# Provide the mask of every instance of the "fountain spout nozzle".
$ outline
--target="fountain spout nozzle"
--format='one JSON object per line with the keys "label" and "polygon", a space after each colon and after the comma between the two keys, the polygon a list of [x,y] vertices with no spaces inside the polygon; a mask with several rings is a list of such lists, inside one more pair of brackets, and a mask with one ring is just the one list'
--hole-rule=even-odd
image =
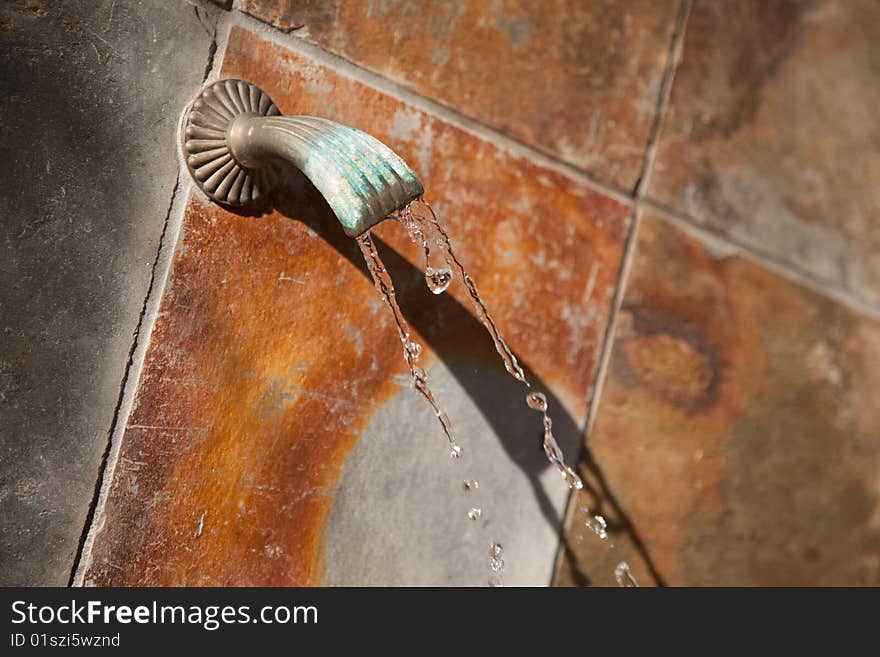
{"label": "fountain spout nozzle", "polygon": [[267,192],[274,182],[272,161],[285,160],[300,169],[324,197],[349,236],[357,237],[388,216],[422,195],[425,191],[418,178],[400,157],[377,139],[357,129],[328,119],[311,116],[282,116],[267,94],[252,84],[241,80],[225,79],[206,86],[185,112],[181,129],[181,140],[184,160],[197,185],[213,200],[224,205],[236,206],[248,204]]}

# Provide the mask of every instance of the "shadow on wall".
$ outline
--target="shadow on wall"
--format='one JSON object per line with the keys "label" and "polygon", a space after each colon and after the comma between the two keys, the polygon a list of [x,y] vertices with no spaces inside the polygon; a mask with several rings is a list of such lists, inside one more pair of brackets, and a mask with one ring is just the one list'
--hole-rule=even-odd
{"label": "shadow on wall", "polygon": [[[392,247],[376,236],[374,241],[395,283],[399,303],[408,322],[419,332],[480,410],[498,437],[504,449],[527,478],[547,522],[561,532],[563,522],[544,490],[539,477],[550,465],[543,452],[538,424],[534,412],[523,403],[514,411],[509,403],[500,404],[499,400],[524,399],[523,385],[511,377],[505,377],[501,386],[487,386],[483,377],[469,364],[456,357],[455,348],[465,344],[475,351],[478,362],[498,362],[498,357],[482,324],[471,312],[450,294],[435,296],[426,291],[423,274]],[[275,191],[261,206],[242,213],[255,216],[269,210],[269,205],[284,216],[303,222],[357,268],[369,280],[370,276],[355,240],[347,236],[324,198],[300,171],[287,164],[280,164],[280,182]],[[593,498],[609,505],[608,512],[599,505],[593,512],[607,514],[610,529],[628,534],[647,565],[655,584],[663,585],[663,580],[628,517],[609,488],[600,467],[591,457],[588,451],[580,461],[586,487]],[[554,433],[570,463],[575,463],[583,448],[579,424],[566,412],[562,403],[528,365],[520,361],[527,377],[534,387],[547,395],[554,423]],[[535,427],[535,434],[524,437],[523,427]]]}

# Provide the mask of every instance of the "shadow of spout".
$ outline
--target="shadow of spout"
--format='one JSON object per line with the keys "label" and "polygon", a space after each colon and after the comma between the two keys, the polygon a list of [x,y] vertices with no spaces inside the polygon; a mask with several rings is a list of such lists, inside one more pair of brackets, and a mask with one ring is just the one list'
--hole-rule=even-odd
{"label": "shadow of spout", "polygon": [[[407,320],[423,337],[488,421],[504,449],[528,480],[545,520],[561,535],[563,519],[546,492],[540,476],[550,466],[542,449],[542,428],[539,415],[525,405],[525,390],[522,384],[511,377],[494,377],[498,385],[488,386],[480,367],[501,367],[492,343],[483,326],[470,310],[449,294],[433,295],[426,289],[423,273],[387,243],[374,236],[374,241],[395,284],[400,305]],[[304,223],[351,263],[370,281],[370,276],[355,240],[347,236],[322,196],[303,175],[292,168],[281,171],[282,181],[271,198],[274,209],[284,216]],[[580,456],[581,470],[588,475],[587,490],[608,504],[620,532],[627,533],[657,584],[662,585],[663,580],[624,510],[617,501],[600,469],[589,455],[584,459],[583,431],[577,422],[565,409],[562,403],[528,364],[520,361],[524,371],[534,387],[547,395],[557,441],[571,461]],[[467,357],[463,356],[462,345],[468,345]]]}

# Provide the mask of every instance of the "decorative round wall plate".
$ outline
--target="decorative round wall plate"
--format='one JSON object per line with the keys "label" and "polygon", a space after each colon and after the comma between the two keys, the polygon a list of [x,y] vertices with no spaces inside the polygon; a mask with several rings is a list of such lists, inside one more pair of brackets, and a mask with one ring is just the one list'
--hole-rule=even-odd
{"label": "decorative round wall plate", "polygon": [[235,118],[243,114],[255,116],[277,116],[281,113],[269,96],[255,85],[239,79],[225,79],[207,85],[184,113],[181,129],[181,142],[184,161],[192,177],[209,198],[219,203],[232,206],[244,205],[256,200],[270,189],[273,181],[272,170],[269,166],[254,170],[245,168],[234,159],[227,138],[228,129]]}

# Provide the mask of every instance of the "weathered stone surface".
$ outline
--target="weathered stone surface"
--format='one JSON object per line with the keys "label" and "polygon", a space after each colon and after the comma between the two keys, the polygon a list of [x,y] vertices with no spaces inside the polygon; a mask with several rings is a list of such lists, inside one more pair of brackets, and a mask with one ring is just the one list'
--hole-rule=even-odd
{"label": "weathered stone surface", "polygon": [[[640,227],[633,268],[622,307],[608,375],[589,444],[588,489],[577,500],[576,512],[569,520],[557,584],[610,583],[615,561],[627,557],[642,585],[653,582],[645,555],[634,548],[633,532],[623,530],[628,519],[665,583],[680,585],[880,585],[880,424],[876,401],[880,391],[880,324],[788,281],[743,258],[716,252],[650,215]],[[612,552],[584,527],[584,506],[606,515],[617,550]],[[611,496],[625,513],[616,512]]]}
{"label": "weathered stone surface", "polygon": [[211,42],[209,16],[182,2],[77,3],[33,0],[3,3],[0,9],[0,48],[4,61],[0,84],[0,175],[3,189],[3,219],[0,225],[0,517],[0,585],[66,585],[93,493],[128,354],[147,288],[178,168],[175,151],[175,128],[181,106],[202,79]]}
{"label": "weathered stone surface", "polygon": [[387,2],[309,0],[245,0],[238,6],[260,19],[301,36],[461,112],[504,131],[529,144],[627,189],[634,185],[642,163],[679,2],[675,0],[650,1],[636,0],[585,3],[576,1],[493,3],[482,0],[415,3],[403,0]]}
{"label": "weathered stone surface", "polygon": [[[275,210],[240,216],[192,198],[153,336],[85,581],[94,584],[313,584],[321,581],[376,584],[397,581],[484,583],[489,561],[484,549],[450,553],[428,570],[414,573],[413,560],[388,559],[405,542],[421,549],[452,506],[460,519],[453,527],[468,541],[467,501],[457,489],[463,476],[484,478],[488,527],[505,527],[507,511],[516,509],[521,555],[543,554],[544,565],[509,575],[516,581],[547,582],[566,490],[540,450],[540,417],[525,407],[522,389],[502,373],[492,346],[458,289],[437,297],[426,291],[415,251],[399,226],[384,223],[377,230],[405,312],[425,349],[420,362],[437,381],[440,401],[464,417],[461,437],[466,453],[497,453],[496,470],[469,472],[467,459],[429,496],[419,482],[440,480],[423,469],[449,463],[444,439],[422,400],[406,386],[401,351],[391,320],[368,279],[354,241],[346,237],[315,190],[294,176],[274,198]],[[616,279],[629,210],[626,206],[407,105],[240,29],[232,30],[223,67],[224,75],[246,78],[269,92],[285,114],[317,114],[355,125],[389,144],[416,169],[513,348],[522,356],[538,386],[549,389],[561,440],[574,456]],[[346,456],[363,435],[369,440],[348,468]],[[365,527],[390,527],[362,542],[356,540]],[[397,442],[417,442],[425,449],[394,449]],[[332,508],[341,476],[345,501]],[[382,517],[391,496],[396,521]]]}
{"label": "weathered stone surface", "polygon": [[880,305],[880,154],[880,85],[876,63],[880,55],[880,4],[872,0],[799,2],[751,0],[737,3],[697,2],[689,19],[682,62],[676,73],[669,108],[664,119],[654,172],[648,191],[650,197],[819,280],[846,289],[873,305]]}

